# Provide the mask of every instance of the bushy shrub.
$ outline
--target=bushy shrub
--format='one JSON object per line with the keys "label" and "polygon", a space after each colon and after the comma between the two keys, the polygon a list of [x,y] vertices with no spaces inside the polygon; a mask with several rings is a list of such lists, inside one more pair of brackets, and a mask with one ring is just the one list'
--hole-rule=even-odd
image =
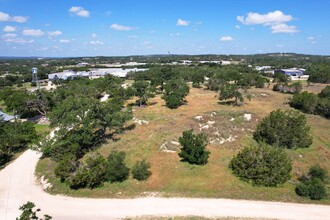
{"label": "bushy shrub", "polygon": [[316,109],[316,113],[320,115],[324,116],[324,117],[329,119],[330,117],[330,99],[326,98],[321,98],[321,100],[320,98]]}
{"label": "bushy shrub", "polygon": [[273,86],[273,91],[279,91],[283,93],[295,94],[300,92],[302,89],[302,84],[299,82],[295,82],[291,84],[285,83],[278,83]]}
{"label": "bushy shrub", "polygon": [[328,91],[327,87],[329,87],[330,88],[328,85],[319,95],[317,95],[313,93],[309,93],[305,91],[301,93],[295,94],[292,98],[290,102],[290,106],[300,110],[300,111],[311,114],[316,114],[321,115],[327,118],[330,118],[330,98],[328,97],[330,92]]}
{"label": "bushy shrub", "polygon": [[320,98],[326,98],[330,99],[330,86],[326,86],[321,92],[319,95]]}
{"label": "bushy shrub", "polygon": [[270,146],[257,146],[255,147],[246,147],[233,158],[230,163],[229,167],[232,171],[234,175],[245,181],[250,182],[254,185],[260,185],[264,186],[273,187],[284,183],[290,179],[290,172],[292,168],[291,162],[288,158],[284,150],[279,148],[275,148]]}
{"label": "bushy shrub", "polygon": [[300,177],[300,182],[295,189],[295,192],[300,196],[308,197],[313,200],[319,200],[323,198],[327,195],[326,187],[325,187],[328,176],[326,170],[318,165],[315,165],[311,167],[310,166],[308,174],[309,175]]}
{"label": "bushy shrub", "polygon": [[106,175],[108,164],[104,157],[98,154],[97,154],[87,158],[83,163],[77,170],[75,174],[70,178],[69,184],[71,188],[76,189],[88,187],[89,188],[94,188],[100,186],[106,179]]}
{"label": "bushy shrub", "polygon": [[311,178],[313,179],[309,179],[302,182],[298,185],[297,186],[295,190],[298,195],[301,196],[308,197],[313,200],[319,200],[325,197],[326,195],[326,189],[324,184],[321,180],[316,178]]}
{"label": "bushy shrub", "polygon": [[319,99],[317,95],[313,93],[309,93],[305,91],[304,92],[293,95],[293,96],[290,102],[290,106],[300,110],[303,112],[313,114],[315,111],[319,101]]}
{"label": "bushy shrub", "polygon": [[326,169],[323,168],[318,165],[313,165],[315,166],[310,167],[308,174],[311,178],[317,178],[321,180],[322,181],[326,181],[326,180],[328,177]]}
{"label": "bushy shrub", "polygon": [[61,182],[63,182],[72,175],[72,173],[76,170],[77,164],[77,162],[74,156],[70,155],[66,155],[60,162],[58,162],[56,166],[54,171],[55,175],[61,179]]}
{"label": "bushy shrub", "polygon": [[108,160],[107,177],[108,181],[113,182],[120,182],[124,181],[128,178],[130,169],[127,167],[124,161],[126,156],[125,152],[121,151],[114,151],[109,155]]}
{"label": "bushy shrub", "polygon": [[134,179],[141,181],[147,180],[151,175],[152,174],[150,170],[149,170],[151,166],[149,165],[151,164],[144,160],[140,161],[137,161],[133,167],[131,171]]}
{"label": "bushy shrub", "polygon": [[182,161],[190,163],[190,164],[203,165],[207,163],[210,152],[206,150],[207,141],[207,137],[206,134],[200,133],[202,134],[193,134],[193,130],[183,131],[183,136],[179,138],[179,141],[182,147],[181,150],[178,155],[182,158]]}
{"label": "bushy shrub", "polygon": [[253,135],[254,139],[259,142],[264,142],[270,145],[279,146],[277,147],[292,149],[309,147],[312,143],[312,137],[310,134],[310,127],[306,123],[306,117],[298,112],[292,110],[288,111],[276,110],[277,111],[272,111],[269,115],[262,119],[258,125]]}

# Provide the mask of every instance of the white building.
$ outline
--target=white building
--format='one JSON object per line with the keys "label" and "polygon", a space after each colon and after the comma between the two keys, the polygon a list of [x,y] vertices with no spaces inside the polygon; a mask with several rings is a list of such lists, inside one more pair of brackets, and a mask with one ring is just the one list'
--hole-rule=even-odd
{"label": "white building", "polygon": [[66,71],[58,73],[53,73],[48,75],[48,79],[51,81],[60,79],[64,80],[71,79],[77,77],[81,77],[90,78],[90,79],[103,77],[109,74],[122,78],[125,78],[129,72],[133,72],[144,71],[149,70],[147,69],[136,68],[132,69],[112,68],[101,68],[99,69],[91,69],[91,71],[87,72],[84,71],[80,72],[70,71]]}

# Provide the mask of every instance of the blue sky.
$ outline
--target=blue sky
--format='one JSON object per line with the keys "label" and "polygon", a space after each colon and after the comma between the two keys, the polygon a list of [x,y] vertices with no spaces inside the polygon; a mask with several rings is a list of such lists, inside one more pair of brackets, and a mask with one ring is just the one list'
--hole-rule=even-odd
{"label": "blue sky", "polygon": [[330,6],[330,0],[317,0],[311,1],[293,0],[200,0],[73,0],[0,0],[0,56],[54,56],[58,57],[75,56],[99,56],[165,54],[169,51],[173,54],[248,54],[278,52],[290,52],[310,54],[330,55],[330,14],[328,10]]}

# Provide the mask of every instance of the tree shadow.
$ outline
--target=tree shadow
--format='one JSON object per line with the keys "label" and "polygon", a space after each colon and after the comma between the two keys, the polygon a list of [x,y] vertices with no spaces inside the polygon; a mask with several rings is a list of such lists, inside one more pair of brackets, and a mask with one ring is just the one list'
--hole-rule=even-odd
{"label": "tree shadow", "polygon": [[228,101],[219,101],[218,104],[221,105],[236,105],[235,101],[230,100]]}

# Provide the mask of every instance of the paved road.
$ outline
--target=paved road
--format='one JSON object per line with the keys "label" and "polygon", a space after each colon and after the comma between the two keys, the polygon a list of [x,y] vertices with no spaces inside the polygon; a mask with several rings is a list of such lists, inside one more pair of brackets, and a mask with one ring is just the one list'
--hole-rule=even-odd
{"label": "paved road", "polygon": [[60,219],[115,219],[127,217],[147,215],[164,216],[179,216],[192,215],[210,217],[222,217],[226,216],[247,217],[260,217],[265,218],[311,220],[326,220],[330,219],[330,206],[287,203],[221,199],[201,199],[179,198],[149,198],[127,199],[96,199],[74,198],[62,196],[52,196],[41,190],[41,186],[35,181],[34,172],[39,156],[35,151],[28,150],[19,157],[19,158],[4,169],[0,171],[0,220],[11,220],[20,215],[18,207],[27,201],[32,201],[44,212],[51,215],[55,220]]}

